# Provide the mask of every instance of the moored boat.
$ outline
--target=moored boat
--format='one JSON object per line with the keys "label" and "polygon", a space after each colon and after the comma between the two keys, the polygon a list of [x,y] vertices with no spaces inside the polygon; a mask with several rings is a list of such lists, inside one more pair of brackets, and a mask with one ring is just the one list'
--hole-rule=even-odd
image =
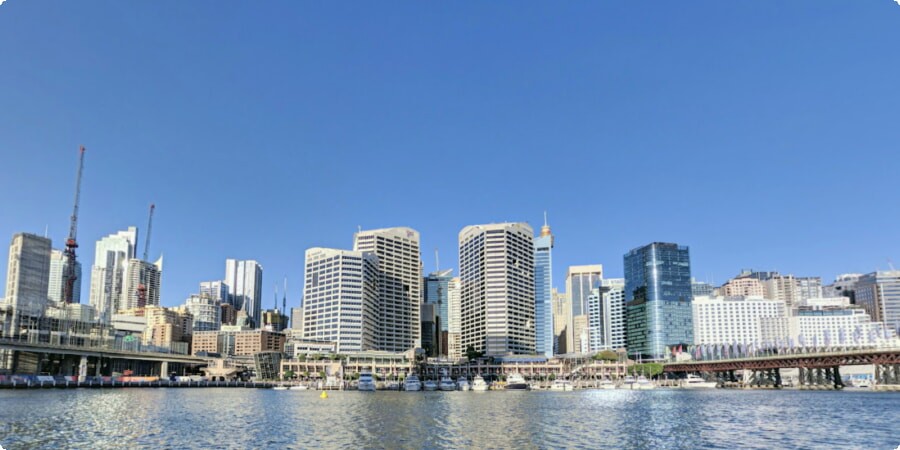
{"label": "moored boat", "polygon": [[458,378],[457,383],[458,389],[461,391],[468,391],[472,388],[466,377],[462,376]]}
{"label": "moored boat", "polygon": [[637,378],[637,380],[631,385],[633,390],[648,390],[656,388],[655,384],[650,380],[642,375]]}
{"label": "moored boat", "polygon": [[687,389],[709,389],[716,388],[717,384],[716,382],[706,381],[702,377],[692,374],[688,374],[685,380],[682,382],[681,387]]}
{"label": "moored boat", "polygon": [[404,391],[420,391],[422,387],[421,383],[419,379],[415,374],[411,374],[405,378],[403,385]]}
{"label": "moored boat", "polygon": [[490,384],[483,379],[480,375],[476,375],[473,379],[472,388],[473,391],[488,391],[490,388]]}
{"label": "moored boat", "polygon": [[426,380],[423,384],[424,390],[427,391],[436,391],[438,388],[438,384],[432,380]]}
{"label": "moored boat", "polygon": [[507,382],[505,388],[507,390],[529,390],[529,386],[522,375],[517,373],[512,373],[507,378]]}
{"label": "moored boat", "polygon": [[358,385],[358,391],[376,391],[376,384],[373,378],[373,375],[369,372],[361,372],[359,376]]}
{"label": "moored boat", "polygon": [[551,386],[550,390],[559,391],[573,391],[574,387],[571,381],[562,379],[556,379]]}
{"label": "moored boat", "polygon": [[440,381],[439,386],[440,391],[455,391],[457,386],[455,382],[448,376],[443,376]]}

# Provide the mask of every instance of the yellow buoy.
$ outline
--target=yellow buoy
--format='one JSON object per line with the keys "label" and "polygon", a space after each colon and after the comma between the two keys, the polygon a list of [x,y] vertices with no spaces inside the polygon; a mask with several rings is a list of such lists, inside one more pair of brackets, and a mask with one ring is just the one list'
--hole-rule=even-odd
{"label": "yellow buoy", "polygon": [[321,395],[320,393],[320,398],[324,399],[328,398],[328,396],[326,392],[324,391],[322,391]]}

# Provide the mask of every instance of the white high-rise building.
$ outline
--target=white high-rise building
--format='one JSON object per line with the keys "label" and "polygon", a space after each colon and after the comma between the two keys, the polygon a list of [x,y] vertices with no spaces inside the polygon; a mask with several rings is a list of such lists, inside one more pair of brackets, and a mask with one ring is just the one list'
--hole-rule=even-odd
{"label": "white high-rise building", "polygon": [[451,279],[448,285],[448,356],[451,358],[461,358],[464,350],[461,346],[461,300],[460,293],[461,285],[459,276]]}
{"label": "white high-rise building", "polygon": [[125,303],[124,287],[128,261],[136,256],[137,227],[129,227],[128,229],[105,237],[98,240],[95,246],[95,259],[92,267],[89,300],[90,305],[95,309],[99,320],[104,323],[110,323],[113,314],[126,307]]}
{"label": "white high-rise building", "polygon": [[6,284],[5,299],[6,304],[25,314],[36,315],[43,315],[47,306],[48,298],[51,246],[51,240],[37,235],[26,233],[19,233],[14,235],[10,246]]}
{"label": "white high-rise building", "polygon": [[354,234],[354,251],[373,253],[378,259],[378,292],[376,350],[402,352],[422,345],[421,341],[420,304],[422,300],[422,264],[420,252],[420,234],[415,230],[404,227],[360,231]]}
{"label": "white high-rise building", "polygon": [[768,343],[773,346],[779,340],[784,341],[787,335],[787,309],[784,301],[767,299],[760,297],[709,297],[702,296],[694,298],[692,303],[693,313],[694,343],[698,345],[705,344],[742,344],[746,345]]}
{"label": "white high-rise building", "polygon": [[123,309],[142,308],[150,306],[160,306],[161,275],[163,268],[163,258],[162,257],[153,263],[134,258],[129,260],[123,284],[123,299],[119,309]]}
{"label": "white high-rise building", "polygon": [[533,354],[535,350],[535,327],[534,250],[533,229],[526,223],[501,223],[495,224],[466,226],[459,234],[459,249],[461,296],[461,345],[464,350],[470,346],[486,355]]}
{"label": "white high-rise building", "polygon": [[254,328],[261,327],[262,280],[263,270],[260,264],[253,260],[244,260],[226,259],[226,272],[224,282],[228,290],[228,301],[236,310],[241,311],[249,318]]}
{"label": "white high-rise building", "polygon": [[615,278],[613,279],[604,279],[600,288],[594,289],[588,299],[588,314],[591,351],[610,350],[625,348],[626,344],[625,337],[626,333],[625,326],[625,308],[624,279]]}
{"label": "white high-rise building", "polygon": [[791,311],[789,322],[789,331],[791,339],[797,346],[818,348],[829,347],[848,347],[881,346],[888,342],[896,344],[897,333],[889,326],[879,321],[873,321],[864,308],[850,305],[848,297],[809,299]]}
{"label": "white high-rise building", "polygon": [[215,281],[209,281],[201,282],[199,286],[199,293],[221,303],[228,303],[228,288],[224,281],[217,280]]}
{"label": "white high-rise building", "polygon": [[337,353],[371,350],[376,349],[378,282],[380,278],[378,268],[378,259],[373,253],[325,248],[309,248],[305,254],[305,279],[303,299],[302,339],[335,343]]}
{"label": "white high-rise building", "polygon": [[[60,250],[53,249],[51,253],[48,295],[49,300],[58,303],[63,302],[65,293],[64,275],[68,264],[68,260],[64,252]],[[81,263],[76,261],[75,266],[75,274],[76,278],[74,282],[72,299],[72,303],[79,304],[81,299],[82,273],[82,268]]]}

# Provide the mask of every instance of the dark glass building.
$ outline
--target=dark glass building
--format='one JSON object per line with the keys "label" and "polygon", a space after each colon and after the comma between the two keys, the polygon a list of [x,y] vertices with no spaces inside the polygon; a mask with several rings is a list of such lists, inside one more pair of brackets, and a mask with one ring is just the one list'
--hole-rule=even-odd
{"label": "dark glass building", "polygon": [[633,357],[638,356],[647,359],[663,359],[667,347],[682,345],[686,346],[693,343],[692,302],[692,283],[688,247],[675,244],[657,242],[630,251],[624,257],[626,320],[626,337],[628,353]]}

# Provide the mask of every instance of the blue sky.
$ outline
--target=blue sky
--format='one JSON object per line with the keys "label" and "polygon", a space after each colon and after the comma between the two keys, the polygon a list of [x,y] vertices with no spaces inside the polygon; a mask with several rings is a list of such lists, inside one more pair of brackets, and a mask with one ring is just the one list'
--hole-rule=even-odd
{"label": "blue sky", "polygon": [[151,255],[165,254],[162,304],[175,306],[196,290],[199,281],[223,277],[225,257],[257,259],[265,266],[265,297],[271,300],[273,284],[288,275],[291,305],[300,297],[304,249],[313,246],[350,247],[356,227],[412,226],[421,232],[425,269],[434,268],[433,248],[440,248],[442,267],[456,267],[458,231],[467,224],[528,220],[537,230],[547,209],[556,238],[554,284],[562,288],[567,265],[603,263],[608,276],[622,276],[622,254],[654,240],[690,245],[694,276],[720,283],[746,266],[831,279],[838,273],[886,269],[888,257],[900,261],[898,190],[900,127],[900,6],[890,0],[564,2],[240,2],[236,1],[148,2],[44,2],[8,0],[0,6],[0,238],[21,231],[43,233],[46,225],[58,247],[67,234],[78,145],[87,146],[79,235],[84,268],[93,264],[95,240],[132,224],[145,229],[147,206],[156,203]]}

